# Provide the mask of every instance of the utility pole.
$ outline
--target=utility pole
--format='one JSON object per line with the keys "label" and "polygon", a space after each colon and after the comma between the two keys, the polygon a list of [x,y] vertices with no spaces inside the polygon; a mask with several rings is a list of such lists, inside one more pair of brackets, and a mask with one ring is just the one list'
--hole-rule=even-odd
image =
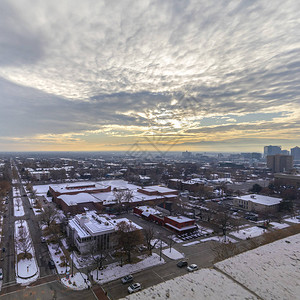
{"label": "utility pole", "polygon": [[162,240],[160,240],[160,262],[162,258]]}

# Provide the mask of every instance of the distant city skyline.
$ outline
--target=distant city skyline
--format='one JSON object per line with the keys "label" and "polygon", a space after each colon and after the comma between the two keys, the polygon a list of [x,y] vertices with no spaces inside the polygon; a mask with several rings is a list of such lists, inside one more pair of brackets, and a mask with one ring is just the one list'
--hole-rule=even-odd
{"label": "distant city skyline", "polygon": [[163,151],[262,152],[265,145],[278,145],[287,150],[300,145],[300,46],[300,2],[296,0],[278,1],[198,1],[153,1],[91,1],[68,0],[64,1],[12,0],[2,0],[0,7],[0,151]]}

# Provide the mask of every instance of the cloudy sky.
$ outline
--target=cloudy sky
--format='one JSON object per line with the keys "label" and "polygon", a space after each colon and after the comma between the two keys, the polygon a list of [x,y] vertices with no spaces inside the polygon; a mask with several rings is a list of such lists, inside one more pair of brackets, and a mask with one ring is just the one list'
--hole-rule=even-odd
{"label": "cloudy sky", "polygon": [[264,145],[281,145],[284,150],[300,144],[300,0],[225,1],[219,0],[141,0],[137,1],[65,0],[0,0],[0,151],[61,150],[159,150],[163,149],[199,151],[261,151]]}

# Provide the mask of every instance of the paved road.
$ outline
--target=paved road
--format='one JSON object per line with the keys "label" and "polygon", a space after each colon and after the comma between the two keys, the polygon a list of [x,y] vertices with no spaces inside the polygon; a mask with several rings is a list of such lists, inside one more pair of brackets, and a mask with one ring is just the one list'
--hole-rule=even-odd
{"label": "paved road", "polygon": [[94,294],[91,290],[75,291],[66,288],[58,281],[55,281],[44,284],[38,286],[30,287],[14,292],[13,292],[0,296],[0,300],[17,300],[22,299],[35,300],[39,299],[40,300],[65,300],[69,299],[76,300],[93,300],[97,299]]}
{"label": "paved road", "polygon": [[3,285],[11,284],[15,284],[15,262],[14,264],[15,259],[14,236],[14,221],[15,221],[13,205],[13,199],[12,190],[11,190],[8,197],[8,204],[6,204],[8,209],[4,216],[6,216],[3,221],[2,240],[2,247],[5,247],[5,253],[1,253],[1,256],[3,259],[0,264],[3,269]]}
{"label": "paved road", "polygon": [[13,197],[12,193],[9,198],[8,209],[6,213],[6,218],[4,218],[3,233],[4,234],[2,244],[6,249],[5,253],[2,253],[4,259],[0,265],[2,266],[4,275],[3,282],[3,288],[16,283],[15,276],[16,278],[15,269],[15,256],[14,233],[14,223],[16,220],[23,219],[27,221],[34,248],[35,250],[36,258],[40,271],[40,277],[42,277],[53,274],[53,270],[50,270],[48,266],[48,261],[50,258],[47,246],[45,243],[41,243],[41,232],[38,224],[37,219],[32,210],[29,201],[28,197],[22,197],[26,194],[22,184],[20,178],[18,178],[18,183],[14,185],[19,189],[24,209],[25,215],[21,217],[14,217]]}
{"label": "paved road", "polygon": [[[163,255],[163,257],[166,263],[138,273],[134,274],[134,282],[138,282],[141,283],[143,288],[147,288],[149,287],[163,282],[176,277],[187,274],[186,268],[179,269],[176,265],[177,261],[172,260]],[[185,247],[177,243],[174,247],[181,252],[184,250],[186,258],[189,263],[195,263],[202,268],[207,267],[211,267],[213,264],[214,254],[211,249],[215,243],[213,242],[206,242],[208,243],[198,244],[193,246]],[[120,279],[103,285],[104,290],[108,293],[109,297],[114,300],[124,297],[128,295],[127,288],[129,284],[125,285],[121,284]]]}

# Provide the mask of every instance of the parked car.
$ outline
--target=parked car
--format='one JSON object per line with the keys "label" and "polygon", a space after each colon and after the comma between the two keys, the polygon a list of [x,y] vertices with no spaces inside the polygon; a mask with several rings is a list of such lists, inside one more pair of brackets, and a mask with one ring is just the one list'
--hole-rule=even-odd
{"label": "parked car", "polygon": [[198,266],[196,264],[192,264],[188,266],[187,269],[190,273],[191,272],[198,270]]}
{"label": "parked car", "polygon": [[41,237],[41,241],[42,243],[46,243],[46,238],[45,237]]}
{"label": "parked car", "polygon": [[50,269],[54,269],[55,268],[55,264],[53,260],[51,260],[53,259],[49,260],[48,264]]}
{"label": "parked car", "polygon": [[0,280],[3,280],[3,271],[1,267],[0,270]]}
{"label": "parked car", "polygon": [[177,263],[177,267],[181,268],[184,267],[188,266],[188,265],[187,261],[180,261]]}
{"label": "parked car", "polygon": [[131,284],[128,288],[128,291],[130,294],[141,290],[141,284],[139,283],[135,283]]}
{"label": "parked car", "polygon": [[121,281],[123,284],[129,283],[133,281],[133,275],[129,274],[131,275],[128,275],[122,278]]}

